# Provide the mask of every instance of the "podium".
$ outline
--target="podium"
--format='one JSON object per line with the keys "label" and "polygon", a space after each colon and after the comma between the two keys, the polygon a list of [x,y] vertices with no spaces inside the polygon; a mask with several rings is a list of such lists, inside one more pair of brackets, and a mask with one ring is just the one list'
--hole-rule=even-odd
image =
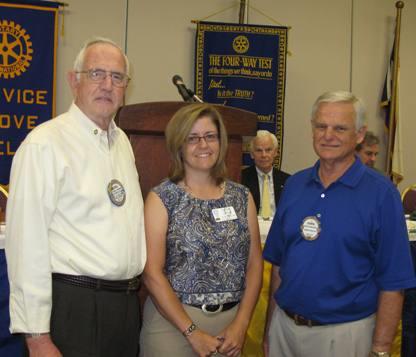
{"label": "podium", "polygon": [[[132,146],[140,179],[140,185],[144,199],[150,189],[160,183],[168,175],[170,164],[170,158],[166,148],[164,133],[167,124],[175,112],[190,103],[180,102],[150,102],[123,106],[118,113],[115,120],[118,125],[128,136]],[[228,134],[229,144],[226,160],[228,176],[231,180],[239,182],[242,162],[243,142],[243,136],[255,136],[257,128],[257,117],[255,113],[236,108],[219,105],[213,105],[221,114]]]}

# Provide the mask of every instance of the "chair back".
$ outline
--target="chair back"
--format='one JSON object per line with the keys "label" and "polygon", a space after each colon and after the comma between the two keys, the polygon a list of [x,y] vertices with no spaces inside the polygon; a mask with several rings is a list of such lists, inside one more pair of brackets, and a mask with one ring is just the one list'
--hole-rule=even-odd
{"label": "chair back", "polygon": [[416,211],[416,184],[415,184],[406,188],[403,192],[401,196],[404,210],[405,214],[410,214]]}
{"label": "chair back", "polygon": [[3,222],[5,219],[5,213],[7,204],[8,192],[1,184],[0,186],[0,222]]}

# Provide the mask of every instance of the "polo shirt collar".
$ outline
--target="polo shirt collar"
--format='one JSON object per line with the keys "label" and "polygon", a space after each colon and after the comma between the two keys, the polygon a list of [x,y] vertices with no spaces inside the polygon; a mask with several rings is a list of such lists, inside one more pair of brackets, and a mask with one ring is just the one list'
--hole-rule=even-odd
{"label": "polo shirt collar", "polygon": [[[353,163],[340,178],[335,181],[347,186],[352,187],[358,186],[357,185],[364,174],[366,169],[366,167],[360,160],[356,154],[355,156],[355,160]],[[310,180],[318,183],[322,185],[321,181],[318,174],[320,165],[320,160],[317,160],[315,164],[312,168],[310,176]]]}

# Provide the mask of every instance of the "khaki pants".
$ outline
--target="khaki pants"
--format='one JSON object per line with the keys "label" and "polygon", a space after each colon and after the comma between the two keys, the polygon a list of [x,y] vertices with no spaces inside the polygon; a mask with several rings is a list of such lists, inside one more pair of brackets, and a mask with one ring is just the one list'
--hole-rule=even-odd
{"label": "khaki pants", "polygon": [[[151,300],[151,298],[147,298],[144,309],[143,318],[143,323],[140,338],[140,357],[195,357],[196,355],[187,339],[182,334],[179,330],[163,317],[160,314]],[[207,315],[203,313],[201,309],[185,305],[182,306],[195,324],[202,330],[214,336],[218,335],[234,318],[238,310],[238,305],[229,310],[213,315]],[[222,356],[221,354],[217,354],[216,357]]]}
{"label": "khaki pants", "polygon": [[373,332],[375,325],[375,315],[356,321],[345,323],[311,327],[305,326],[299,326],[290,318],[277,306],[273,314],[269,332],[269,357],[367,357],[371,349]]}

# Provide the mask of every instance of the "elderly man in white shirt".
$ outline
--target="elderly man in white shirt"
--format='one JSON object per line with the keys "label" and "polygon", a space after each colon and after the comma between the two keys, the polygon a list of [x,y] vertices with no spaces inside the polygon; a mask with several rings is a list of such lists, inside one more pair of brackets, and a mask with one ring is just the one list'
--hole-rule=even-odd
{"label": "elderly man in white shirt", "polygon": [[139,277],[144,267],[146,256],[143,216],[143,202],[133,152],[127,136],[114,123],[113,117],[121,105],[129,80],[129,66],[127,58],[115,43],[108,39],[98,38],[87,42],[76,58],[73,70],[67,75],[75,101],[67,112],[35,128],[27,137],[16,152],[12,167],[7,213],[6,252],[10,285],[10,298],[11,332],[25,334],[30,356],[101,356],[137,356],[140,320],[138,297]]}

